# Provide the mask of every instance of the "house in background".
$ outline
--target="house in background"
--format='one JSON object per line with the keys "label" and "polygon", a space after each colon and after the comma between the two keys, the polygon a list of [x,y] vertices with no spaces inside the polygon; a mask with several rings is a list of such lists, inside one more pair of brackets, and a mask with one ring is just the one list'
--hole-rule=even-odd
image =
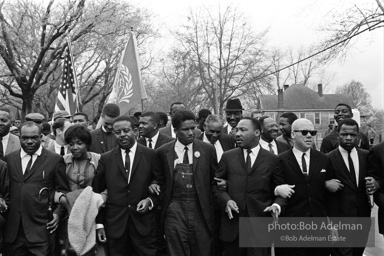
{"label": "house in background", "polygon": [[303,85],[296,84],[289,86],[284,84],[284,89],[279,89],[277,95],[262,95],[260,98],[260,108],[264,113],[264,115],[272,116],[278,123],[278,119],[281,114],[285,112],[293,112],[300,118],[307,118],[314,124],[315,128],[318,132],[315,139],[318,148],[320,147],[322,140],[330,124],[334,124],[334,109],[337,104],[341,103],[345,103],[349,105],[353,108],[355,108],[351,95],[337,94],[323,94],[322,84],[319,84],[317,92]]}

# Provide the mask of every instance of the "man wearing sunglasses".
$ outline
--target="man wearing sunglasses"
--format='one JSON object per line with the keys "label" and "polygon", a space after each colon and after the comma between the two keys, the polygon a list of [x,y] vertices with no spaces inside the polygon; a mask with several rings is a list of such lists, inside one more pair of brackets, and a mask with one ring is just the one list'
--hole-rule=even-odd
{"label": "man wearing sunglasses", "polygon": [[[292,135],[294,146],[291,150],[282,153],[278,156],[281,161],[286,183],[291,186],[282,185],[288,187],[288,193],[289,203],[281,217],[325,217],[329,215],[328,208],[325,202],[333,202],[327,196],[328,192],[325,186],[325,182],[327,179],[327,172],[331,167],[329,159],[322,153],[311,148],[314,137],[318,132],[314,130],[314,126],[308,119],[300,118],[293,122],[292,127]],[[328,256],[330,251],[326,248],[276,248],[276,256],[282,256],[310,255],[313,256]]]}

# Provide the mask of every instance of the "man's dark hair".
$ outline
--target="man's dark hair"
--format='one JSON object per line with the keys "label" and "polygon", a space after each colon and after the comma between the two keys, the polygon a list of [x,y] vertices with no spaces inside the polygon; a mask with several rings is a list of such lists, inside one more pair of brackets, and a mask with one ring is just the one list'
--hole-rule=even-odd
{"label": "man's dark hair", "polygon": [[135,117],[127,116],[120,116],[115,119],[114,118],[113,125],[118,122],[123,121],[128,121],[130,123],[131,129],[134,129],[135,127],[135,122],[137,122],[137,119]]}
{"label": "man's dark hair", "polygon": [[190,111],[179,111],[175,113],[172,118],[172,125],[175,129],[179,129],[184,121],[191,120],[196,121],[195,115]]}
{"label": "man's dark hair", "polygon": [[[254,129],[254,130],[258,130],[261,131],[261,124],[260,120],[255,119],[257,118],[249,117],[243,117],[242,121],[243,120],[250,120]],[[267,117],[269,117],[268,115]]]}
{"label": "man's dark hair", "polygon": [[198,113],[198,119],[205,118],[206,118],[213,113],[208,109],[201,109]]}
{"label": "man's dark hair", "polygon": [[182,102],[173,102],[170,107],[170,111],[171,111],[173,106],[176,105],[184,105],[184,106],[186,105]]}
{"label": "man's dark hair", "polygon": [[57,135],[56,133],[56,129],[61,129],[63,128],[66,121],[69,122],[70,122],[70,120],[65,118],[59,118],[55,120],[52,126],[52,130],[55,136]]}
{"label": "man's dark hair", "polygon": [[83,126],[78,125],[74,125],[74,126],[69,127],[65,133],[65,140],[68,145],[73,139],[77,138],[77,139],[82,141],[83,142],[87,145],[87,148],[91,145],[92,141],[92,139],[91,134],[89,130]]}
{"label": "man's dark hair", "polygon": [[89,119],[88,120],[88,115],[82,112],[78,112],[73,115],[74,116],[80,116],[78,115],[83,116],[84,116],[86,120],[87,123]]}
{"label": "man's dark hair", "polygon": [[47,134],[51,133],[51,125],[47,122],[43,122],[42,125],[42,133],[45,135],[49,135]]}
{"label": "man's dark hair", "polygon": [[40,134],[42,133],[42,129],[40,125],[32,121],[27,121],[23,123],[20,128],[20,133],[21,135],[21,131],[24,126],[27,127],[34,127],[34,126],[38,128],[38,133]]}
{"label": "man's dark hair", "polygon": [[156,112],[159,116],[161,121],[162,121],[164,126],[166,126],[168,122],[168,115],[166,113],[162,112]]}
{"label": "man's dark hair", "polygon": [[112,118],[115,118],[119,116],[120,114],[120,110],[118,105],[113,103],[108,103],[103,107],[102,114],[103,116],[106,115]]}
{"label": "man's dark hair", "polygon": [[350,113],[353,114],[352,111],[352,109],[348,104],[344,103],[340,103],[336,105],[335,109],[335,111],[338,106],[343,106],[347,107]]}
{"label": "man's dark hair", "polygon": [[298,118],[296,114],[292,112],[285,112],[287,113],[283,113],[280,117],[281,118],[287,118],[288,123],[291,124],[296,120],[298,119]]}
{"label": "man's dark hair", "polygon": [[157,113],[149,111],[145,112],[140,116],[143,117],[151,117],[153,123],[158,124],[159,126],[160,122],[160,117]]}
{"label": "man's dark hair", "polygon": [[357,128],[357,132],[359,132],[359,126],[357,122],[353,119],[349,118],[345,119],[343,119],[338,125],[337,130],[338,128],[338,132],[340,132],[342,125],[352,126],[356,126]]}
{"label": "man's dark hair", "polygon": [[142,112],[135,112],[133,116],[138,119],[139,119],[142,114]]}

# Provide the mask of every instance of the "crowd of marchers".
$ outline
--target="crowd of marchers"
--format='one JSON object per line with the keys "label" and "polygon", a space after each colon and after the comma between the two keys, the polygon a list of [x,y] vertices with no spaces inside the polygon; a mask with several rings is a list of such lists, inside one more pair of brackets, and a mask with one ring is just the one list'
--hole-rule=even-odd
{"label": "crowd of marchers", "polygon": [[[251,117],[243,116],[243,108],[239,99],[231,98],[226,102],[225,117],[213,114],[207,109],[200,110],[197,118],[181,101],[171,104],[169,114],[149,111],[131,116],[121,115],[117,104],[106,104],[102,111],[100,128],[92,129],[88,126],[88,116],[83,112],[71,116],[65,111],[54,112],[51,124],[39,113],[28,113],[23,123],[14,121],[8,108],[0,108],[0,256],[93,255],[126,256],[130,255],[153,256],[159,255],[182,256],[253,256],[260,255],[294,256],[363,255],[365,247],[293,247],[283,248],[271,245],[264,247],[241,247],[239,239],[239,225],[241,217],[265,217],[275,221],[280,217],[371,217],[371,210],[375,202],[379,209],[378,215],[379,233],[384,234],[384,142],[370,147],[367,137],[359,131],[359,125],[353,118],[351,107],[343,102],[334,109],[335,127],[323,140],[319,151],[313,141],[317,133],[312,122],[291,112],[282,113],[277,120],[254,111]],[[368,241],[369,227],[358,233],[363,245]]]}

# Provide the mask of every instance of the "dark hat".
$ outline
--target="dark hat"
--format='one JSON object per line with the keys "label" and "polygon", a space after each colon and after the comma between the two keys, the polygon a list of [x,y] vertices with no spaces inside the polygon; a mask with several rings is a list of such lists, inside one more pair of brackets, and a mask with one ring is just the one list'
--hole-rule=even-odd
{"label": "dark hat", "polygon": [[72,117],[67,111],[63,110],[58,110],[60,111],[56,111],[53,115],[53,121],[54,121],[59,118],[68,118]]}
{"label": "dark hat", "polygon": [[26,115],[25,118],[26,121],[40,122],[40,123],[44,121],[45,119],[45,118],[42,114],[38,113],[30,113]]}
{"label": "dark hat", "polygon": [[212,112],[208,109],[201,109],[198,113],[198,117],[199,119],[204,118],[208,118],[206,117],[212,114]]}
{"label": "dark hat", "polygon": [[240,111],[245,110],[242,107],[240,100],[237,98],[231,98],[227,100],[226,107],[224,110],[227,111]]}

